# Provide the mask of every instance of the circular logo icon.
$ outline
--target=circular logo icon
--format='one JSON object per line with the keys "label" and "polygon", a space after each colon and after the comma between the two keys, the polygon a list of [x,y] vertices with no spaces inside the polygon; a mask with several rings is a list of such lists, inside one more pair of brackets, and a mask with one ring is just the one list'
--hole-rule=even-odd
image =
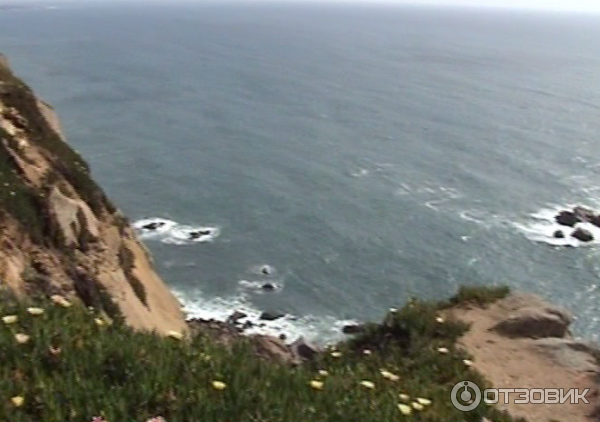
{"label": "circular logo icon", "polygon": [[480,388],[474,383],[470,381],[461,381],[454,386],[451,392],[451,400],[454,407],[461,411],[466,412],[470,411],[476,408],[479,404],[481,402],[482,396]]}

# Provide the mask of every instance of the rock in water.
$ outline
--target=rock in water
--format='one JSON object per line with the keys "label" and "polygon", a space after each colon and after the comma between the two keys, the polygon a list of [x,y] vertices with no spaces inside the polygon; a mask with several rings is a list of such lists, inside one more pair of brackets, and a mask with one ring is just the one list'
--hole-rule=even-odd
{"label": "rock in water", "polygon": [[574,227],[576,223],[581,222],[580,218],[574,212],[570,211],[561,211],[555,218],[555,220],[558,224],[571,227]]}
{"label": "rock in water", "polygon": [[165,225],[165,223],[163,222],[153,222],[142,226],[143,229],[150,230],[155,230]]}
{"label": "rock in water", "polygon": [[269,265],[265,265],[261,267],[261,273],[265,275],[271,275],[272,271],[271,267]]}
{"label": "rock in water", "polygon": [[574,208],[573,213],[581,220],[579,221],[588,222],[597,226],[600,227],[600,214],[596,214],[593,210],[583,207],[579,206]]}
{"label": "rock in water", "polygon": [[577,228],[571,235],[573,237],[583,242],[589,242],[594,240],[594,238],[591,232],[587,230],[581,228]]}
{"label": "rock in water", "polygon": [[495,325],[492,329],[508,337],[525,337],[529,338],[564,337],[569,333],[568,328],[572,319],[570,313],[562,309],[549,307],[545,308],[523,308],[518,310],[507,318]]}
{"label": "rock in water", "polygon": [[247,314],[241,311],[235,311],[233,314],[228,317],[227,322],[232,324],[236,324],[240,321],[239,320],[247,317]]}
{"label": "rock in water", "polygon": [[262,320],[271,321],[279,319],[285,316],[285,313],[273,312],[263,312],[260,316],[261,321]]}
{"label": "rock in water", "polygon": [[266,283],[261,286],[262,291],[263,290],[268,291],[274,291],[276,287],[274,284],[270,283]]}
{"label": "rock in water", "polygon": [[557,239],[564,239],[565,237],[565,235],[563,231],[562,230],[558,230],[554,232],[553,237]]}
{"label": "rock in water", "polygon": [[356,334],[361,333],[364,329],[365,328],[361,325],[355,324],[348,324],[350,325],[346,325],[342,328],[342,332],[345,334]]}

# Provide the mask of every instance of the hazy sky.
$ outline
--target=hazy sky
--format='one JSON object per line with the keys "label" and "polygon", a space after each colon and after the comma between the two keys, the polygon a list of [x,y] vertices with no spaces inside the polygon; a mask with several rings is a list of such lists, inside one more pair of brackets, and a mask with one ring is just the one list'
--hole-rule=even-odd
{"label": "hazy sky", "polygon": [[[389,4],[409,4],[432,5],[459,5],[493,7],[522,8],[530,9],[551,10],[585,11],[596,12],[600,12],[600,0],[265,0],[269,2],[317,2],[342,3],[346,2],[372,4],[384,3]],[[7,3],[36,2],[40,0],[0,0],[0,4]],[[126,1],[140,3],[153,1],[166,3],[170,0],[122,0]],[[190,2],[202,2],[207,0],[184,0]],[[88,1],[101,2],[104,0],[77,0],[80,1]],[[258,2],[262,0],[241,0],[239,1]],[[47,3],[52,0],[42,0]],[[216,0],[208,0],[210,3]]]}

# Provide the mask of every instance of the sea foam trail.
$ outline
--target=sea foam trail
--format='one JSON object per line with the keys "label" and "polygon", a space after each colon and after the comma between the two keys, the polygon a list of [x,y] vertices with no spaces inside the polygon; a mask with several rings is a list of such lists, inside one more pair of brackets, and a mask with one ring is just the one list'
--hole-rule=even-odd
{"label": "sea foam trail", "polygon": [[345,337],[341,330],[346,325],[357,324],[356,320],[342,320],[329,316],[314,316],[310,315],[299,317],[288,315],[274,321],[260,320],[261,311],[248,301],[244,294],[228,297],[218,297],[205,299],[200,292],[183,292],[174,288],[173,293],[181,302],[188,319],[199,318],[199,319],[225,321],[236,311],[240,311],[248,315],[239,322],[243,324],[247,321],[252,322],[254,326],[244,331],[245,334],[260,334],[278,337],[282,334],[286,336],[286,342],[290,343],[302,336],[307,340],[316,344],[323,345],[330,344],[341,340]]}
{"label": "sea foam trail", "polygon": [[[137,221],[132,225],[138,232],[141,239],[146,240],[158,240],[166,244],[183,245],[198,243],[213,242],[219,235],[221,230],[217,227],[183,225],[171,220],[157,217],[155,218],[145,218]],[[149,225],[155,225],[152,229],[148,228]]]}
{"label": "sea foam trail", "polygon": [[[590,223],[578,223],[575,227],[587,230],[594,236],[594,240],[590,242],[582,242],[571,236],[572,232],[576,229],[558,224],[555,220],[556,215],[561,211],[573,209],[576,205],[568,205],[566,206],[556,206],[543,209],[530,215],[530,221],[523,223],[513,223],[513,225],[529,239],[536,242],[546,243],[553,246],[563,246],[576,247],[600,244],[600,228]],[[554,233],[559,230],[566,236],[561,239],[554,237]]]}

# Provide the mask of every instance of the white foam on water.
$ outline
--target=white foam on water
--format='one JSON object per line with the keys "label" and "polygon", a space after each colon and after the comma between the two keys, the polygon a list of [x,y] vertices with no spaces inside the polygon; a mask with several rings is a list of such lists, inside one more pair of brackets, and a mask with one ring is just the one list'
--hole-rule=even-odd
{"label": "white foam on water", "polygon": [[[252,291],[259,294],[266,293],[270,293],[279,292],[283,290],[283,285],[278,279],[277,281],[268,279],[270,280],[256,280],[258,281],[240,280],[238,283],[239,287],[247,291]],[[263,286],[266,284],[270,284],[275,288],[272,290],[264,289]]]}
{"label": "white foam on water", "polygon": [[212,319],[220,321],[226,321],[228,317],[236,311],[247,313],[247,317],[239,321],[243,323],[250,320],[255,326],[244,331],[245,334],[260,334],[278,337],[283,333],[286,337],[286,342],[290,343],[302,336],[308,341],[321,345],[330,344],[341,340],[346,337],[341,331],[343,326],[358,323],[354,320],[342,320],[329,316],[319,317],[310,315],[299,317],[287,315],[277,320],[271,321],[260,320],[261,311],[250,302],[245,294],[240,294],[236,296],[226,297],[205,298],[200,291],[185,293],[174,288],[173,292],[183,305],[188,319],[196,318],[208,320]]}
{"label": "white foam on water", "polygon": [[[579,223],[573,228],[558,224],[555,220],[556,215],[561,211],[573,209],[576,205],[571,204],[566,206],[554,206],[543,209],[530,215],[530,221],[524,222],[513,223],[513,226],[523,233],[529,239],[536,242],[545,243],[553,246],[574,247],[596,245],[600,244],[600,228],[590,223]],[[590,242],[582,242],[570,236],[576,228],[581,228],[589,231],[594,236],[594,240]],[[562,231],[566,237],[559,239],[554,237],[554,233],[559,230]]]}
{"label": "white foam on water", "polygon": [[[156,217],[154,218],[145,218],[137,221],[132,225],[138,232],[141,239],[148,240],[155,239],[167,244],[182,245],[187,245],[197,243],[213,242],[220,234],[220,229],[217,227],[182,225],[172,220]],[[191,234],[199,231],[210,232],[192,239]],[[151,229],[143,228],[150,224],[157,224],[160,226],[155,229]]]}

